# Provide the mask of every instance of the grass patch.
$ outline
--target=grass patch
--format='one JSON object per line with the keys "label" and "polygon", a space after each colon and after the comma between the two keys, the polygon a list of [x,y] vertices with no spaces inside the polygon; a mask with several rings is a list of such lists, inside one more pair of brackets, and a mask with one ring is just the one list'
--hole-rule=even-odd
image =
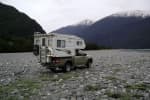
{"label": "grass patch", "polygon": [[128,93],[117,93],[109,92],[104,93],[109,97],[116,99],[123,100],[134,100],[135,98],[138,99],[142,99],[140,98],[145,97],[141,94],[131,94],[130,92]]}
{"label": "grass patch", "polygon": [[55,81],[53,82],[58,81],[61,79],[61,80],[65,80],[69,79],[73,77],[78,77],[78,74],[70,72],[70,73],[57,74],[53,75],[47,74],[42,74],[40,75],[40,79],[43,81]]}
{"label": "grass patch", "polygon": [[106,95],[110,96],[108,97],[117,98],[115,99],[120,98],[123,96],[121,94],[117,93],[107,92]]}
{"label": "grass patch", "polygon": [[28,100],[30,96],[35,95],[36,95],[37,91],[35,90],[38,90],[41,86],[39,82],[36,82],[32,80],[17,80],[16,82],[8,84],[9,85],[4,86],[0,85],[0,98],[3,100],[18,100],[22,99],[24,100]]}
{"label": "grass patch", "polygon": [[106,76],[105,79],[115,81],[119,79],[113,76]]}
{"label": "grass patch", "polygon": [[127,93],[114,93],[109,91],[109,92],[104,93],[109,97],[116,99],[123,100],[132,100],[132,95]]}
{"label": "grass patch", "polygon": [[86,85],[84,88],[85,91],[97,91],[101,89],[102,89],[100,85]]}
{"label": "grass patch", "polygon": [[144,97],[144,95],[142,94],[136,93],[132,94],[134,93],[130,92],[130,90],[137,90],[146,91],[150,89],[150,86],[143,83],[139,83],[141,84],[126,85],[125,87],[127,90],[127,92],[126,93],[122,93],[118,92],[120,93],[116,92],[115,93],[113,92],[107,91],[105,94],[109,97],[116,99],[123,100],[129,100],[140,99]]}
{"label": "grass patch", "polygon": [[112,72],[116,73],[121,71],[123,69],[117,68],[116,68],[112,70],[114,71]]}
{"label": "grass patch", "polygon": [[143,83],[138,84],[128,85],[125,86],[125,88],[129,89],[133,89],[134,90],[135,89],[145,91],[149,89],[150,89],[150,86],[147,85]]}
{"label": "grass patch", "polygon": [[142,98],[140,97],[145,97],[143,95],[139,94],[135,94],[132,96],[138,99]]}

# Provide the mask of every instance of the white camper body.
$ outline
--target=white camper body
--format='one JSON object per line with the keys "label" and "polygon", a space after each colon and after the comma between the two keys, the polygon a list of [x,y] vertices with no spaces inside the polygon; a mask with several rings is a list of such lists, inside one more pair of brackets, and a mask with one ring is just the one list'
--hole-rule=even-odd
{"label": "white camper body", "polygon": [[47,48],[49,52],[49,53],[46,54],[46,56],[58,57],[62,57],[75,56],[75,50],[78,49],[83,49],[85,48],[85,44],[84,40],[79,37],[72,35],[67,35],[55,33],[44,34],[36,33],[34,35],[34,45],[38,45],[40,48],[41,49]]}

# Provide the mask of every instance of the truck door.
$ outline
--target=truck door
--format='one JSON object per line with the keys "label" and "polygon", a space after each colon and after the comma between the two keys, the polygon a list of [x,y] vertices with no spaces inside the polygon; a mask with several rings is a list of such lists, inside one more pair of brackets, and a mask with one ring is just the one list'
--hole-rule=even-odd
{"label": "truck door", "polygon": [[77,50],[76,52],[76,56],[74,57],[74,61],[75,65],[85,65],[87,61],[87,59],[86,55],[82,54],[80,54]]}
{"label": "truck door", "polygon": [[81,56],[75,56],[74,59],[74,64],[77,65],[77,66],[82,64],[81,61],[82,63],[81,59],[82,61],[81,57],[82,58]]}
{"label": "truck door", "polygon": [[81,62],[81,65],[85,65],[87,62],[87,57],[85,55],[81,55],[83,56],[80,56],[81,60],[80,64]]}
{"label": "truck door", "polygon": [[46,46],[46,39],[44,38],[42,38],[42,46]]}

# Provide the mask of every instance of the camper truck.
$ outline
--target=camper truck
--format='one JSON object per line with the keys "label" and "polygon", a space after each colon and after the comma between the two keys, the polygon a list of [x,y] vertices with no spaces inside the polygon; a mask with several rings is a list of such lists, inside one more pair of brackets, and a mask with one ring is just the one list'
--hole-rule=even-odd
{"label": "camper truck", "polygon": [[85,48],[85,43],[83,39],[79,37],[72,35],[68,35],[55,33],[43,34],[37,32],[35,33],[34,34],[34,47],[33,52],[37,57],[39,62],[44,66],[45,66],[53,71],[62,70],[66,72],[68,72],[77,67],[91,67],[92,61],[92,57],[91,57],[82,51],[81,50]]}

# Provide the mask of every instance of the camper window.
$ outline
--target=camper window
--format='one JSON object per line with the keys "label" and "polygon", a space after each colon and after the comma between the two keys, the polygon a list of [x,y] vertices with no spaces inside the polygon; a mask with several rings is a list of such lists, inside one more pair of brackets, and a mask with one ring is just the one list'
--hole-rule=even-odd
{"label": "camper window", "polygon": [[34,44],[38,45],[39,44],[39,40],[36,40],[36,43]]}
{"label": "camper window", "polygon": [[79,46],[82,45],[82,41],[77,41],[77,45]]}
{"label": "camper window", "polygon": [[50,38],[48,41],[48,46],[52,46],[52,40]]}
{"label": "camper window", "polygon": [[48,40],[48,47],[50,44],[50,40]]}
{"label": "camper window", "polygon": [[57,47],[60,48],[65,48],[65,40],[57,40]]}

